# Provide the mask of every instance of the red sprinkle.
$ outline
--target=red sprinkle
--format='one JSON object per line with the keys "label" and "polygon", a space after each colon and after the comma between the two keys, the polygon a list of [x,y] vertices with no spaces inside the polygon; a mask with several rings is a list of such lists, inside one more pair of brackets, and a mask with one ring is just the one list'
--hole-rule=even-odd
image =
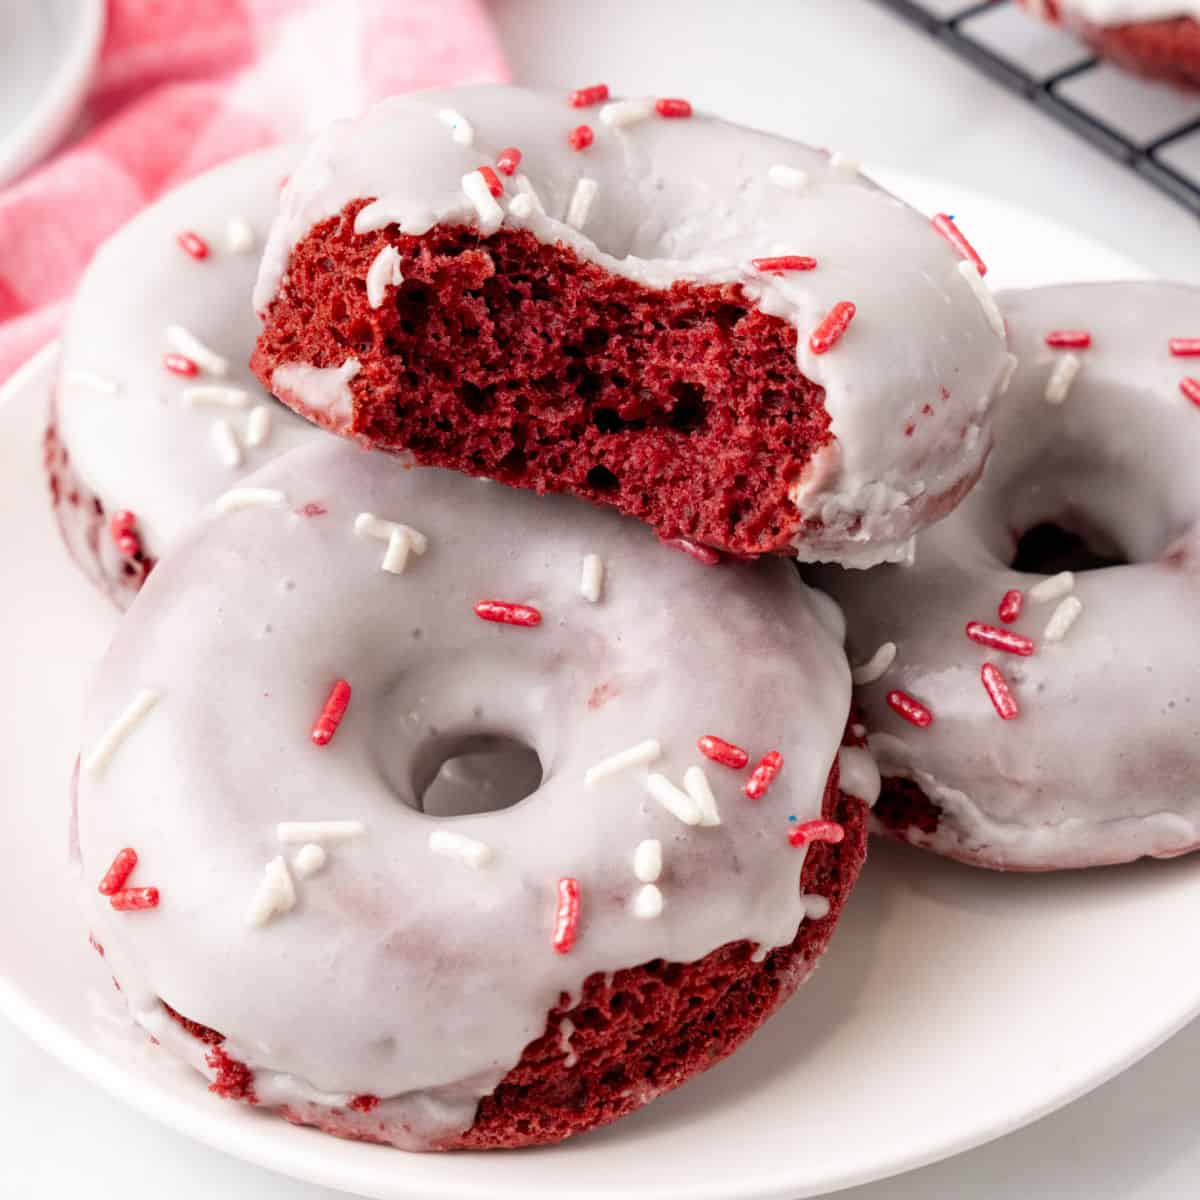
{"label": "red sprinkle", "polygon": [[585,124],[574,128],[568,135],[568,142],[574,150],[581,151],[590,146],[594,140],[594,133],[591,127]]}
{"label": "red sprinkle", "polygon": [[766,792],[781,770],[783,765],[782,755],[774,750],[767,753],[755,768],[743,789],[745,795],[751,799],[760,799]]}
{"label": "red sprinkle", "polygon": [[327,745],[332,739],[344,716],[351,698],[351,686],[345,679],[339,679],[332,687],[324,706],[311,731],[311,741],[318,746]]}
{"label": "red sprinkle", "polygon": [[118,852],[108,870],[100,882],[98,889],[100,894],[106,896],[111,896],[122,890],[138,861],[138,856],[132,848],[125,848]]}
{"label": "red sprinkle", "polygon": [[483,165],[478,168],[478,172],[484,179],[490,193],[494,198],[498,198],[504,194],[504,186],[493,168],[487,165]]}
{"label": "red sprinkle", "polygon": [[1023,609],[1024,599],[1023,591],[1017,589],[1013,589],[1006,592],[1002,598],[998,607],[998,615],[1000,620],[1005,623],[1013,623],[1019,618]]}
{"label": "red sprinkle", "polygon": [[987,275],[987,266],[962,233],[956,223],[947,214],[939,213],[932,218],[932,227],[949,242],[962,258],[973,263],[977,268],[981,277]]}
{"label": "red sprinkle", "polygon": [[523,156],[521,151],[515,147],[507,147],[501,151],[497,157],[497,169],[506,176],[512,176],[519,166]]}
{"label": "red sprinkle", "polygon": [[580,914],[580,888],[577,878],[565,877],[559,880],[557,886],[557,902],[552,942],[554,950],[560,954],[567,954],[573,947],[576,940]]}
{"label": "red sprinkle", "polygon": [[542,615],[538,609],[530,606],[498,600],[485,600],[476,603],[474,610],[477,616],[486,621],[526,627],[535,627],[541,623]]}
{"label": "red sprinkle", "polygon": [[209,247],[206,241],[193,231],[186,231],[179,234],[177,238],[178,245],[188,254],[195,259],[200,260],[205,259],[209,253]]}
{"label": "red sprinkle", "polygon": [[842,301],[834,305],[810,336],[809,345],[812,352],[817,355],[825,354],[841,339],[856,314],[856,307],[852,302]]}
{"label": "red sprinkle", "polygon": [[1019,710],[1008,683],[1001,671],[993,663],[983,663],[981,670],[981,677],[984,688],[1002,720],[1011,720],[1017,716]]}
{"label": "red sprinkle", "polygon": [[112,908],[118,911],[128,911],[143,910],[155,908],[159,905],[159,890],[155,887],[143,887],[120,890],[110,896],[110,903]]}
{"label": "red sprinkle", "polygon": [[1055,348],[1085,349],[1091,346],[1092,338],[1090,331],[1080,330],[1052,330],[1045,335],[1045,343],[1048,347]]}
{"label": "red sprinkle", "polygon": [[792,271],[807,271],[816,268],[817,260],[811,257],[796,255],[756,258],[751,260],[751,265],[755,270],[778,275]]}
{"label": "red sprinkle", "polygon": [[1003,630],[979,621],[968,621],[965,627],[967,637],[981,645],[1022,656],[1032,655],[1035,648],[1033,641],[1027,637],[1008,630]]}
{"label": "red sprinkle", "polygon": [[112,539],[123,556],[133,558],[141,551],[140,540],[136,532],[136,518],[130,510],[119,510],[112,515],[109,526]]}
{"label": "red sprinkle", "polygon": [[743,768],[749,763],[749,755],[745,750],[714,735],[705,735],[698,739],[698,748],[706,757],[722,765],[738,770]]}
{"label": "red sprinkle", "polygon": [[179,353],[170,352],[163,355],[162,361],[165,368],[173,373],[186,377],[195,377],[198,373],[199,367],[193,360]]}
{"label": "red sprinkle", "polygon": [[1169,343],[1170,354],[1177,357],[1189,357],[1200,356],[1200,338],[1170,338]]}
{"label": "red sprinkle", "polygon": [[692,116],[693,110],[690,102],[685,99],[673,98],[658,98],[655,103],[655,111],[664,118],[687,118]]}
{"label": "red sprinkle", "polygon": [[933,714],[927,707],[910,695],[902,691],[894,690],[887,693],[886,700],[889,706],[899,715],[917,727],[924,728],[929,726],[933,720]]}
{"label": "red sprinkle", "polygon": [[835,844],[842,842],[844,838],[844,829],[840,824],[828,820],[818,819],[800,823],[792,827],[788,839],[790,845],[794,847],[803,847],[815,842],[824,842]]}
{"label": "red sprinkle", "polygon": [[609,89],[607,84],[601,83],[577,89],[570,94],[569,100],[570,106],[578,108],[589,107],[609,100]]}
{"label": "red sprinkle", "polygon": [[1193,404],[1200,406],[1200,380],[1192,377],[1185,377],[1180,382],[1180,390],[1184,396],[1188,398]]}
{"label": "red sprinkle", "polygon": [[719,551],[685,537],[660,539],[664,544],[687,554],[706,566],[715,566],[721,562],[721,555]]}

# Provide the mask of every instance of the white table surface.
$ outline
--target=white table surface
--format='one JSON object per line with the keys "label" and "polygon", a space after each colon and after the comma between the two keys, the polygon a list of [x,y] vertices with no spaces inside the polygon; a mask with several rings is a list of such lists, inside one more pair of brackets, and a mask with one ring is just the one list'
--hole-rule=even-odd
{"label": "white table surface", "polygon": [[[615,90],[685,95],[730,117],[840,148],[864,160],[935,176],[1042,211],[1124,251],[1161,274],[1200,282],[1200,224],[1172,203],[866,0],[497,0],[493,5],[517,80],[563,88],[604,78]],[[1101,1200],[1190,1200],[1200,1189],[1200,1022],[1114,1082],[1062,1111],[987,1147],[894,1180],[843,1192],[845,1200],[1021,1200],[1031,1196]],[[0,1197],[205,1200],[220,1197],[266,1200],[335,1200],[336,1194],[239,1163],[138,1116],[56,1063],[0,1019]]]}

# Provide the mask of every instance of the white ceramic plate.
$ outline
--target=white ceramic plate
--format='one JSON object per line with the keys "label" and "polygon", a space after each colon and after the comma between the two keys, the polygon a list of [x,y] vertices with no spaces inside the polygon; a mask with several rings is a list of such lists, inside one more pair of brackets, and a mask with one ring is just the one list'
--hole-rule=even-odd
{"label": "white ceramic plate", "polygon": [[[1200,857],[1081,874],[1007,877],[965,868],[892,845],[877,845],[824,965],[798,997],[734,1058],[611,1129],[550,1149],[509,1154],[421,1156],[331,1139],[210,1096],[199,1079],[122,1034],[109,1015],[112,993],[100,962],[88,949],[64,865],[66,792],[85,680],[117,619],[75,572],[57,541],[44,495],[38,447],[54,354],[50,350],[10,381],[0,410],[0,525],[10,583],[0,598],[1,725],[0,792],[6,852],[0,890],[0,1009],[50,1052],[145,1113],[235,1155],[295,1176],[376,1197],[441,1198],[631,1197],[640,1200],[792,1200],[905,1170],[998,1136],[1092,1089],[1152,1049],[1200,1010],[1200,959],[1187,952],[1200,902]],[[953,210],[991,265],[997,285],[1139,275],[1137,266],[1065,230],[977,197],[888,174],[888,182],[924,207]]]}
{"label": "white ceramic plate", "polygon": [[105,0],[0,0],[0,185],[14,178],[52,148],[71,125],[86,92],[101,44],[105,23]]}

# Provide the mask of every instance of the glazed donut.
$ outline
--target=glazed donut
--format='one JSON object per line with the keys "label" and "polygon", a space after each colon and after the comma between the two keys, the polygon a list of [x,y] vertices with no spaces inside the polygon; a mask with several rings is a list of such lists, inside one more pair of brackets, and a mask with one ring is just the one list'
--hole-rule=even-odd
{"label": "glazed donut", "polygon": [[[707,566],[665,549],[639,524],[564,497],[539,498],[322,439],[276,461],[223,497],[158,566],[121,625],[90,698],[76,792],[74,850],[94,935],[139,1025],[210,1079],[214,1090],[332,1132],[412,1149],[500,1147],[553,1141],[622,1116],[731,1052],[806,976],[823,950],[864,857],[865,806],[837,792],[839,748],[851,687],[834,606],[812,597],[784,562]],[[480,737],[509,737],[536,750],[543,778],[529,797],[501,811],[437,816],[421,811],[423,791],[441,761],[478,748]],[[871,799],[870,756],[849,749],[845,775]]]}
{"label": "glazed donut", "polygon": [[136,217],[101,248],[80,282],[64,331],[53,410],[46,438],[46,463],[57,520],[69,551],[92,582],[124,608],[168,542],[222,491],[276,455],[313,439],[311,429],[263,391],[247,367],[256,327],[249,301],[263,241],[281,185],[297,154],[289,149],[258,153],[225,165],[173,191]]}
{"label": "glazed donut", "polygon": [[1138,73],[1193,89],[1200,87],[1200,2],[1196,0],[1019,0],[1029,11],[1053,23],[1060,23],[1080,35],[1096,53]]}
{"label": "glazed donut", "polygon": [[771,552],[864,565],[902,557],[915,530],[949,511],[978,475],[989,444],[988,408],[1004,359],[1003,328],[972,249],[948,218],[932,224],[861,176],[846,159],[701,115],[683,100],[609,100],[603,86],[562,97],[488,85],[391,99],[319,138],[290,179],[264,253],[254,302],[265,323],[251,364],[264,384],[298,412],[367,446],[410,451],[418,460],[540,491],[566,491],[639,517],[660,533],[746,557]]}
{"label": "glazed donut", "polygon": [[980,484],[951,517],[919,536],[913,566],[857,575],[832,569],[814,574],[845,608],[860,703],[885,782],[874,816],[888,832],[943,854],[984,866],[1028,870],[1091,866],[1183,854],[1200,845],[1200,651],[1192,631],[1200,566],[1200,383],[1192,355],[1200,352],[1200,288],[1164,283],[1108,283],[1050,287],[1000,296],[1019,366],[997,410],[997,443]]}

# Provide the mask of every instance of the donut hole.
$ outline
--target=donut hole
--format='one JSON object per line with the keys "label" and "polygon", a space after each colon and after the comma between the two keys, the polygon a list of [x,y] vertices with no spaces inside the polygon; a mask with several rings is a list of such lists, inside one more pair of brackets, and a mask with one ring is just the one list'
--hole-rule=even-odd
{"label": "donut hole", "polygon": [[413,766],[412,807],[431,817],[444,818],[500,811],[514,806],[538,789],[542,782],[543,770],[539,756],[532,747],[520,739],[501,734],[474,733],[436,738],[418,753]]}
{"label": "donut hole", "polygon": [[1017,571],[1050,575],[1065,571],[1082,572],[1129,564],[1129,559],[1112,538],[1103,531],[1092,528],[1081,528],[1077,521],[1070,526],[1056,521],[1044,521],[1034,525],[1015,538],[1015,552],[1009,564]]}

